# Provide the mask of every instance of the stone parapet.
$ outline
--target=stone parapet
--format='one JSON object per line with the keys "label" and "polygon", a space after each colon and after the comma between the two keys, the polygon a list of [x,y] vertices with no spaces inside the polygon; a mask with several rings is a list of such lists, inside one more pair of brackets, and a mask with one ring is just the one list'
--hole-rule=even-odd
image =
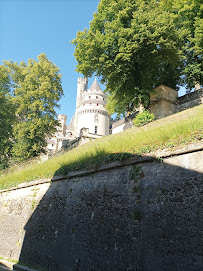
{"label": "stone parapet", "polygon": [[180,97],[177,96],[177,91],[162,85],[157,88],[154,91],[150,96],[150,111],[155,115],[156,119],[165,117],[167,116],[186,109],[189,108],[196,106],[203,103],[203,89],[200,89]]}
{"label": "stone parapet", "polygon": [[198,90],[193,91],[195,92],[188,93],[182,96],[177,98],[178,105],[183,105],[181,104],[187,103],[191,101],[197,100],[201,98],[202,96],[203,98],[203,88],[202,88]]}

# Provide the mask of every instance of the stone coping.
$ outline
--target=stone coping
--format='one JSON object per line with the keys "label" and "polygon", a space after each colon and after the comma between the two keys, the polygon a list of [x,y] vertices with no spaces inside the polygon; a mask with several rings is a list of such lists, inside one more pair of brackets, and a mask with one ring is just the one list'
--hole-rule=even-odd
{"label": "stone coping", "polygon": [[156,104],[162,102],[160,101],[165,101],[171,104],[178,105],[178,103],[174,101],[170,101],[169,99],[164,98],[160,97],[162,98],[158,98],[150,101],[150,105]]}
{"label": "stone coping", "polygon": [[192,92],[186,94],[177,98],[178,102],[179,105],[183,105],[183,104],[197,99],[202,97],[203,95],[203,88],[198,89],[200,90],[196,90]]}
{"label": "stone coping", "polygon": [[10,188],[6,189],[0,191],[0,194],[6,192],[15,190],[25,188],[42,184],[46,183],[50,183],[77,177],[80,177],[95,173],[113,169],[125,166],[149,162],[156,161],[156,159],[165,158],[181,155],[194,152],[201,151],[203,150],[203,141],[201,141],[201,142],[188,145],[181,148],[175,150],[167,149],[159,150],[142,155],[137,155],[134,157],[121,161],[115,161],[115,162],[100,166],[100,167],[89,170],[74,171],[70,172],[66,175],[60,176],[54,176],[56,177],[46,179],[46,178],[19,184],[15,187]]}
{"label": "stone coping", "polygon": [[26,266],[14,263],[4,259],[0,259],[0,268],[2,268],[4,270],[22,271],[38,271],[36,270],[32,269]]}

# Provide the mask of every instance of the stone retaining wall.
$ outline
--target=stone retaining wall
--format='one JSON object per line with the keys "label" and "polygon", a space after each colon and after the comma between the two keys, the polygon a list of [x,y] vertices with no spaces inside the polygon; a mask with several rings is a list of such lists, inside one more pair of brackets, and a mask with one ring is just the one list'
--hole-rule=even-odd
{"label": "stone retaining wall", "polygon": [[197,271],[203,270],[203,249],[202,245],[203,231],[203,144],[202,143],[172,152],[166,151],[140,157],[135,157],[123,162],[117,162],[89,171],[74,172],[62,177],[56,177],[52,180],[41,180],[12,189],[0,192],[0,257],[7,259],[15,259],[38,270],[61,271],[122,271],[126,270],[131,271],[139,270],[146,271],[165,271],[184,270]]}

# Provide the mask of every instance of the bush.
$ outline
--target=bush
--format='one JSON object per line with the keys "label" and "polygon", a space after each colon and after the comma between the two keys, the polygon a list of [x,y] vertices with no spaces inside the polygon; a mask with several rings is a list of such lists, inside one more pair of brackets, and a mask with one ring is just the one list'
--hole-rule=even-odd
{"label": "bush", "polygon": [[148,123],[153,122],[151,121],[155,120],[155,118],[154,114],[149,112],[148,110],[144,110],[142,113],[136,114],[138,115],[134,118],[133,122],[135,126],[140,127],[146,125]]}

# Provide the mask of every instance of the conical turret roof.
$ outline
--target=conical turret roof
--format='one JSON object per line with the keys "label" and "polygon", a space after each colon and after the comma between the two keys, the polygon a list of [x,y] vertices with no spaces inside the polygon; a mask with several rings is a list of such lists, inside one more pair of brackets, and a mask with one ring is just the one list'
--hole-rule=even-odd
{"label": "conical turret roof", "polygon": [[95,79],[89,90],[94,91],[100,91],[98,92],[102,91],[96,79],[95,77]]}

